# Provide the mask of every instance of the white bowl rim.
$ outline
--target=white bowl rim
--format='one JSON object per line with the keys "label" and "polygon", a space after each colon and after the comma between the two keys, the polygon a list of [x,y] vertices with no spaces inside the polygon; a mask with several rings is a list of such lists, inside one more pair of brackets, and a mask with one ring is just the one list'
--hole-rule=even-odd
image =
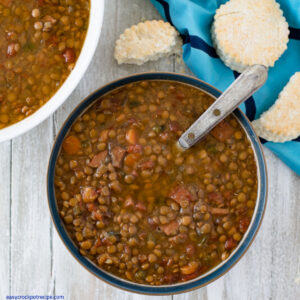
{"label": "white bowl rim", "polygon": [[40,108],[28,117],[18,122],[0,130],[0,142],[6,141],[18,136],[28,131],[39,124],[51,115],[65,102],[74,90],[85,73],[93,57],[98,44],[98,41],[101,33],[104,11],[104,0],[91,0],[90,15],[89,25],[84,44],[79,57],[73,70],[69,75],[67,79],[51,98]]}

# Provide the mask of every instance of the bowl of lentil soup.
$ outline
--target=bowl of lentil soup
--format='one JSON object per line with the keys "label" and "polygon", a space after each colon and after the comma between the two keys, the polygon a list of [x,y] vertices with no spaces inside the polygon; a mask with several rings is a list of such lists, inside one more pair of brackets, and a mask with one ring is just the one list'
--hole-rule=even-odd
{"label": "bowl of lentil soup", "polygon": [[50,158],[47,179],[49,207],[56,229],[69,251],[82,265],[99,278],[117,287],[133,292],[149,294],[172,294],[184,292],[203,286],[223,275],[238,261],[251,244],[261,223],[266,203],[267,189],[266,169],[260,142],[245,115],[238,109],[208,135],[189,150],[183,151],[176,146],[179,137],[209,106],[221,94],[215,88],[195,78],[172,73],[146,73],[129,76],[104,86],[85,99],[71,114],[62,127],[56,139]]}
{"label": "bowl of lentil soup", "polygon": [[82,0],[78,1],[72,0],[59,1],[55,0],[0,0],[0,28],[2,33],[0,37],[1,53],[0,64],[0,141],[8,140],[25,132],[37,125],[53,113],[68,97],[75,88],[89,65],[95,51],[101,31],[104,7],[104,0]]}

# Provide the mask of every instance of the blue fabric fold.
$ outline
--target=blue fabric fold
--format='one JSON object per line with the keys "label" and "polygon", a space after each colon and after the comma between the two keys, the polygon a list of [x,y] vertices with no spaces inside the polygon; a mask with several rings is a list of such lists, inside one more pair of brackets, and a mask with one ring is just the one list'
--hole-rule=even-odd
{"label": "blue fabric fold", "polygon": [[[227,68],[218,57],[212,45],[210,34],[210,29],[216,9],[228,0],[151,0],[163,18],[177,28],[183,39],[183,59],[187,65],[196,76],[223,91],[230,85],[239,74]],[[287,50],[276,63],[274,67],[269,69],[269,77],[266,83],[263,87],[244,103],[240,107],[246,114],[250,121],[256,119],[275,102],[279,94],[294,73],[300,71],[300,1],[296,0],[276,0],[280,5],[289,24],[290,28],[290,38]],[[275,143],[266,141],[261,139],[262,143],[268,148],[272,150],[277,156],[300,176],[300,137],[292,141],[284,143]]]}

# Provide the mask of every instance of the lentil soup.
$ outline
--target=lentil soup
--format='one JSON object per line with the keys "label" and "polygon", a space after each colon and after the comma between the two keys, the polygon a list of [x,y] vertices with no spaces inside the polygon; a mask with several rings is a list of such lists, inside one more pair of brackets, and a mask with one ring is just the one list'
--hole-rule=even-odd
{"label": "lentil soup", "polygon": [[256,203],[258,185],[257,180],[257,170],[253,150],[246,134],[234,116],[230,115],[207,136],[190,149],[181,151],[176,144],[179,137],[215,100],[201,90],[185,84],[169,81],[152,80],[139,82],[127,85],[104,95],[76,120],[63,142],[55,167],[55,193],[59,212],[68,233],[77,246],[81,254],[89,259],[102,269],[117,276],[136,283],[152,285],[165,285],[188,281],[202,275],[228,258],[242,239],[250,223]]}
{"label": "lentil soup", "polygon": [[63,83],[74,67],[83,45],[88,27],[90,0],[0,0],[0,100],[0,129],[20,121],[33,113],[49,100]]}

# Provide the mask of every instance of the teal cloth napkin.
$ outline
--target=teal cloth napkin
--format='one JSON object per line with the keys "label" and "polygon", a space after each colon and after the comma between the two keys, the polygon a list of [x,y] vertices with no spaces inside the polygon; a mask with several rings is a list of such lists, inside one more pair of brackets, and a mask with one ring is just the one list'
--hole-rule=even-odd
{"label": "teal cloth napkin", "polygon": [[[166,21],[170,22],[181,34],[184,42],[183,49],[183,58],[186,64],[197,77],[211,84],[217,88],[223,91],[230,85],[239,74],[230,70],[218,57],[212,45],[210,34],[210,29],[216,9],[227,0],[150,0]],[[276,63],[274,67],[269,69],[269,77],[266,84],[240,107],[246,114],[250,121],[256,119],[275,102],[280,92],[295,72],[300,71],[300,0],[278,0],[290,27],[290,39],[287,50]],[[270,149],[284,162],[300,176],[300,136],[291,142],[279,143],[268,142],[262,139],[260,140],[266,147]]]}

